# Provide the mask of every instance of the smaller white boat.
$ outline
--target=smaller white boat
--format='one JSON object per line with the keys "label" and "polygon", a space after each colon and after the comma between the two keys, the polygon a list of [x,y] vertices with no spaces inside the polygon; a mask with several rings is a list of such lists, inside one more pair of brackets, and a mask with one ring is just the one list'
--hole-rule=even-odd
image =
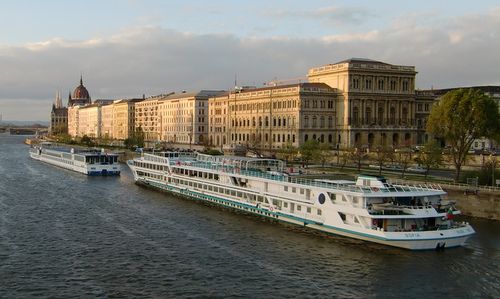
{"label": "smaller white boat", "polygon": [[58,147],[49,142],[42,142],[41,144],[30,148],[30,154],[31,158],[64,168],[92,176],[104,176],[119,175],[121,170],[118,160],[118,154],[106,153],[104,149],[100,150],[91,149],[81,150],[77,150],[70,148]]}

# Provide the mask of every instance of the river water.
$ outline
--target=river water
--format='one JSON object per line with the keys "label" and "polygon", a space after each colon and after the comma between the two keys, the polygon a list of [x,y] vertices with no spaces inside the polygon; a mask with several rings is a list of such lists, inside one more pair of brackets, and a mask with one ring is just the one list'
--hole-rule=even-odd
{"label": "river water", "polygon": [[0,298],[132,297],[137,298],[210,297],[272,298],[276,297],[317,298],[500,298],[500,222],[468,218],[478,233],[463,247],[438,251],[413,252],[340,237],[328,237],[288,225],[278,224],[154,191],[135,185],[128,169],[119,177],[88,177],[30,159],[21,136],[0,135]]}

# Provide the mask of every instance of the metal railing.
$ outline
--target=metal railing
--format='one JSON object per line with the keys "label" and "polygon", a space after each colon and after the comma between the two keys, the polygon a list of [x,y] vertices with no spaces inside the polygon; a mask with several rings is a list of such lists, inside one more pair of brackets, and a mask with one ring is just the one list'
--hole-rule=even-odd
{"label": "metal railing", "polygon": [[[445,182],[443,183],[439,183],[440,188],[446,188],[446,187],[458,189],[464,191],[473,189],[481,191],[498,192],[500,192],[500,187],[490,186],[484,186],[480,185],[476,186],[472,186],[468,184],[460,183],[449,182]],[[411,184],[415,185],[422,184],[422,182],[410,180],[393,179],[389,179],[392,184]]]}
{"label": "metal railing", "polygon": [[210,163],[202,162],[196,162],[184,163],[170,160],[170,165],[173,167],[185,168],[189,170],[196,170],[197,168],[201,168],[211,170],[215,172],[220,172],[237,175],[241,175],[265,179],[282,182],[286,182],[300,185],[318,187],[328,189],[335,189],[350,192],[361,193],[366,194],[384,192],[400,192],[443,191],[439,186],[424,185],[420,184],[415,186],[406,185],[395,185],[385,188],[381,188],[366,186],[351,185],[317,181],[309,179],[295,178],[281,174],[273,174],[265,172],[250,170],[246,170],[234,167],[230,165],[214,165]]}

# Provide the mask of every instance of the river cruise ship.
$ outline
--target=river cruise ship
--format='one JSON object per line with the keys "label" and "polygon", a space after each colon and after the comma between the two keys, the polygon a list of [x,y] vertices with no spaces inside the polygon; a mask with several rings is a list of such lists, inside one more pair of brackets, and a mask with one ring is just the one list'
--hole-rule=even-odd
{"label": "river cruise ship", "polygon": [[344,236],[412,250],[437,249],[460,246],[474,233],[474,229],[466,222],[458,222],[454,219],[460,212],[454,207],[452,202],[444,200],[446,193],[441,187],[433,185],[420,185],[416,186],[391,184],[382,177],[366,175],[361,175],[354,181],[313,180],[294,177],[284,172],[284,164],[281,160],[243,157],[213,156],[197,153],[164,152],[153,154],[145,154],[127,162],[132,171],[136,182],[183,196],[290,223],[332,234]]}
{"label": "river cruise ship", "polygon": [[118,155],[111,153],[105,153],[104,150],[87,149],[83,150],[76,150],[72,148],[57,147],[52,144],[47,142],[44,142],[39,145],[30,148],[30,154],[31,158],[38,160],[57,166],[92,176],[102,176],[119,175],[121,170],[118,160]]}

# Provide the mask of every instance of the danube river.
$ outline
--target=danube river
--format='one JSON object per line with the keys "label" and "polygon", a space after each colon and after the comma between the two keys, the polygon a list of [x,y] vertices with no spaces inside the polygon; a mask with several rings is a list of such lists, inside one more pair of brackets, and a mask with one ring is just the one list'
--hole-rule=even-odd
{"label": "danube river", "polygon": [[468,218],[478,233],[463,247],[438,251],[412,252],[339,237],[328,237],[290,226],[270,222],[157,192],[135,185],[127,168],[120,177],[89,177],[29,159],[27,146],[22,143],[24,137],[0,135],[0,298],[129,297],[133,298],[218,297],[271,298],[275,297],[312,298],[500,298],[500,222]]}

